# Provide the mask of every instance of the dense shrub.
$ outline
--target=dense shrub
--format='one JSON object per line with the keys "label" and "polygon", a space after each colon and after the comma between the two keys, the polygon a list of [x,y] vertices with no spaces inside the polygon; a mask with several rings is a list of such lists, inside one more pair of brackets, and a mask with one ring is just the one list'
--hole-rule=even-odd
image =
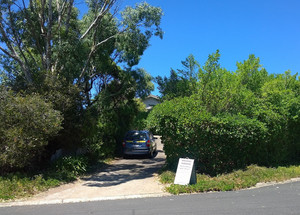
{"label": "dense shrub", "polygon": [[[249,119],[242,115],[236,115],[222,114],[214,117],[210,114],[194,100],[188,97],[181,99],[177,99],[169,101],[155,107],[149,118],[149,125],[155,125],[162,135],[162,140],[164,144],[164,149],[167,156],[167,162],[170,167],[175,168],[180,157],[187,157],[195,159],[198,170],[207,173],[214,174],[226,171],[231,171],[232,169],[244,167],[251,163],[264,158],[259,152],[264,143],[268,131],[264,124],[254,119]],[[261,156],[259,159],[257,156]]]}
{"label": "dense shrub", "polygon": [[88,161],[87,157],[81,156],[67,156],[59,159],[52,164],[54,173],[60,180],[73,180],[77,178],[79,176],[85,173],[86,173],[88,166]]}
{"label": "dense shrub", "polygon": [[31,164],[32,160],[37,160],[43,151],[43,150],[48,143],[49,138],[50,138],[57,134],[61,127],[62,118],[60,113],[52,109],[52,105],[43,101],[39,95],[32,95],[22,96],[3,89],[0,92],[0,165],[0,171],[7,171],[25,167]]}
{"label": "dense shrub", "polygon": [[131,127],[133,120],[139,111],[139,105],[135,99],[133,98],[134,96],[131,91],[127,91],[122,94],[122,99],[119,98],[120,95],[115,95],[110,92],[107,92],[104,94],[99,95],[99,98],[92,108],[91,107],[85,117],[86,120],[84,125],[86,138],[83,139],[84,146],[87,151],[90,158],[95,161],[98,159],[102,159],[110,157],[114,157],[116,155],[121,155],[122,151],[122,141],[126,132],[131,129]]}
{"label": "dense shrub", "polygon": [[147,120],[149,128],[158,130],[162,137],[168,165],[175,168],[180,157],[188,157],[196,159],[196,164],[199,171],[211,174],[216,174],[226,172],[252,164],[269,165],[269,166],[294,162],[299,162],[300,153],[300,82],[296,75],[291,75],[288,70],[285,74],[273,75],[268,75],[265,69],[261,67],[259,59],[252,55],[246,61],[237,64],[238,70],[234,73],[220,67],[218,61],[220,56],[218,52],[209,56],[203,68],[199,69],[197,87],[199,91],[188,97],[177,97],[154,107]]}
{"label": "dense shrub", "polygon": [[131,129],[136,130],[144,130],[146,127],[147,122],[146,120],[149,113],[150,112],[146,110],[146,105],[143,103],[141,99],[135,99],[135,102],[137,106],[137,112],[134,117],[133,120],[133,121],[130,126]]}

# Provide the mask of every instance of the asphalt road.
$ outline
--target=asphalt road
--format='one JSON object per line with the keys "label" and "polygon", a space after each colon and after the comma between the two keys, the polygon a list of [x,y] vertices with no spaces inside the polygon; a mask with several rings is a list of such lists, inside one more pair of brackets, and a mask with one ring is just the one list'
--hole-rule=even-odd
{"label": "asphalt road", "polygon": [[90,214],[97,215],[170,215],[181,215],[206,214],[239,215],[243,214],[250,215],[264,214],[269,215],[296,214],[300,214],[300,182],[289,183],[247,190],[227,192],[221,192],[175,196],[148,198],[118,200],[94,201],[96,202],[76,203],[51,205],[29,206],[20,206],[0,208],[0,215],[49,215],[86,215]]}

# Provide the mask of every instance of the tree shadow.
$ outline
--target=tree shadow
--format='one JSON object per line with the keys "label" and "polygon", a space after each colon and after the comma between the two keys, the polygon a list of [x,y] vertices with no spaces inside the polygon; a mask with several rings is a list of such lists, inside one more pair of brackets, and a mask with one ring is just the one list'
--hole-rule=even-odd
{"label": "tree shadow", "polygon": [[[82,178],[82,180],[87,182],[83,186],[96,187],[109,187],[114,186],[128,182],[133,180],[137,180],[144,179],[152,177],[157,172],[164,166],[165,160],[164,158],[157,157],[152,159],[140,158],[138,157],[134,159],[133,158],[129,159],[124,159],[122,163],[108,165],[100,172],[94,174],[88,177]],[[137,161],[136,164],[132,162]]]}

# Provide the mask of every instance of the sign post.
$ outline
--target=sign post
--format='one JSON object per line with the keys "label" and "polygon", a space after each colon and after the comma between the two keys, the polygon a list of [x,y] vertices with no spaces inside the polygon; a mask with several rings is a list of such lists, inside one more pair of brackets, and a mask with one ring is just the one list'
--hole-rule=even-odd
{"label": "sign post", "polygon": [[186,158],[187,159],[181,158],[180,157],[176,172],[175,181],[174,179],[174,184],[185,185],[192,184],[196,184],[197,182],[196,174],[195,170],[194,159],[190,159]]}

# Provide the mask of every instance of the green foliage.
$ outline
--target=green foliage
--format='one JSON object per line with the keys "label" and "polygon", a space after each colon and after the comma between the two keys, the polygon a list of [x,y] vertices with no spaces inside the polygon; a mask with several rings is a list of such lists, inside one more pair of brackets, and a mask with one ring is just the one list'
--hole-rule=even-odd
{"label": "green foliage", "polygon": [[141,99],[136,99],[135,101],[137,105],[137,112],[138,112],[134,118],[132,124],[130,126],[132,130],[145,130],[147,126],[147,122],[146,120],[149,114],[149,113],[146,109],[146,105],[143,103]]}
{"label": "green foliage", "polygon": [[150,81],[152,81],[152,77],[143,69],[132,70],[131,74],[136,83],[136,92],[137,90],[136,96],[139,98],[144,98],[150,94],[154,89],[154,84]]}
{"label": "green foliage", "polygon": [[53,173],[52,174],[61,180],[65,180],[70,181],[75,180],[78,176],[82,175],[87,172],[88,165],[88,161],[87,157],[79,156],[67,156],[59,159],[52,164],[52,168]]}
{"label": "green foliage", "polygon": [[[39,125],[45,119],[44,115],[51,118],[55,111],[60,112],[61,116],[57,117],[59,122],[50,128],[47,123],[30,130],[26,126],[27,121],[21,120],[17,126],[12,126],[8,133],[3,131],[6,136],[0,137],[0,141],[20,142],[14,153],[18,153],[20,158],[24,154],[25,158],[29,156],[23,146],[32,148],[34,157],[48,158],[54,150],[62,148],[71,151],[84,147],[95,160],[100,157],[113,156],[118,149],[121,137],[129,128],[138,111],[133,96],[143,97],[148,95],[153,88],[152,78],[144,69],[134,69],[149,44],[151,37],[156,36],[162,38],[163,34],[160,24],[163,13],[161,9],[142,2],[131,7],[126,7],[118,17],[117,5],[118,1],[87,1],[88,11],[82,16],[78,16],[79,12],[74,1],[64,2],[60,1],[52,2],[48,1],[42,2],[35,0],[23,7],[16,7],[16,0],[0,2],[1,13],[0,40],[4,45],[0,52],[1,69],[0,74],[1,85],[11,88],[16,95],[23,94],[26,101],[29,96],[37,94],[53,109],[53,113],[46,110],[44,114],[38,109],[36,116],[28,125],[35,122]],[[38,139],[18,138],[26,133],[35,132],[38,128],[42,130]],[[30,164],[29,160],[22,163],[16,160],[6,164],[7,166],[16,165],[20,167]],[[1,110],[1,117],[9,117],[10,113]],[[4,154],[0,153],[0,160],[5,158],[7,152],[3,148]],[[43,106],[38,100],[36,109]],[[43,151],[47,144],[47,151]],[[6,126],[1,124],[1,128]],[[59,131],[58,135],[53,137]]]}
{"label": "green foliage", "polygon": [[237,73],[239,77],[240,81],[242,85],[246,86],[246,88],[257,94],[259,94],[262,87],[267,80],[268,79],[268,75],[267,71],[263,68],[261,68],[260,62],[259,58],[256,58],[253,54],[249,56],[249,59],[245,60],[243,63],[239,62],[237,64]]}
{"label": "green foliage", "polygon": [[0,92],[0,147],[1,151],[0,158],[0,172],[28,166],[33,161],[40,158],[40,156],[48,143],[48,140],[57,134],[61,128],[62,117],[58,111],[53,110],[52,105],[43,101],[41,97],[35,94],[31,95],[23,96],[19,94],[15,94],[11,91],[7,91],[3,88]]}
{"label": "green foliage", "polygon": [[156,76],[155,80],[158,85],[159,92],[160,92],[162,96],[162,100],[169,100],[174,98],[179,97],[189,96],[196,92],[197,88],[196,84],[197,80],[197,69],[199,68],[199,64],[195,59],[193,55],[189,55],[185,60],[181,62],[182,64],[183,69],[178,69],[177,73],[175,70],[171,69],[169,78],[165,77],[163,78],[160,76]]}
{"label": "green foliage", "polygon": [[[93,159],[112,157],[116,154],[121,154],[122,151],[121,144],[125,134],[131,127],[133,121],[138,112],[138,105],[134,98],[135,92],[134,87],[127,86],[122,83],[115,82],[104,92],[98,95],[97,99],[93,106],[89,111],[91,116],[86,117],[85,126],[86,137],[84,140],[85,146]],[[135,80],[131,79],[127,84],[132,86],[130,82]]]}
{"label": "green foliage", "polygon": [[0,200],[9,200],[18,198],[31,196],[39,192],[45,191],[50,188],[58,186],[66,182],[74,181],[77,177],[82,175],[87,172],[88,168],[88,161],[87,157],[77,156],[66,156],[68,157],[63,157],[51,164],[51,167],[48,169],[43,171],[42,173],[29,175],[24,173],[12,173],[4,175],[0,177]]}
{"label": "green foliage", "polygon": [[0,201],[3,200],[9,200],[23,197],[27,197],[42,191],[44,191],[52,187],[54,187],[59,186],[62,182],[54,178],[46,178],[42,175],[28,176],[24,174],[18,173],[13,173],[15,174],[10,174],[0,177]]}
{"label": "green foliage", "polygon": [[[174,169],[180,157],[195,158],[198,171],[213,175],[244,167],[251,164],[274,165],[290,162],[299,161],[300,140],[299,135],[300,131],[299,114],[300,109],[299,102],[299,80],[296,75],[292,76],[289,71],[282,75],[268,75],[265,69],[261,68],[259,61],[254,55],[250,55],[248,60],[238,64],[237,72],[232,72],[220,67],[219,61],[220,57],[219,50],[217,52],[209,56],[207,61],[198,73],[197,91],[189,97],[179,97],[180,93],[176,94],[175,98],[171,95],[174,99],[162,103],[154,108],[147,119],[149,128],[158,130],[162,137],[169,167]],[[169,78],[162,86],[168,88]]]}
{"label": "green foliage", "polygon": [[149,40],[153,35],[158,36],[162,39],[163,35],[162,29],[160,28],[161,18],[163,14],[161,9],[157,7],[154,7],[145,2],[144,3],[136,4],[134,8],[132,7],[126,7],[124,11],[121,13],[122,19],[121,24],[127,30],[122,34],[118,35],[117,40],[117,49],[121,51],[121,59],[125,62],[131,67],[138,64],[140,57],[149,45]]}
{"label": "green foliage", "polygon": [[282,167],[272,168],[260,167],[256,165],[252,165],[243,170],[233,171],[232,173],[219,175],[215,177],[211,177],[206,175],[197,174],[197,184],[185,186],[172,184],[174,182],[175,174],[169,171],[163,172],[160,176],[162,183],[170,183],[171,185],[167,188],[167,191],[173,194],[188,193],[202,192],[217,191],[226,191],[243,189],[255,186],[257,183],[272,182],[276,181],[277,182],[288,180],[292,178],[296,178],[300,176],[300,166],[296,166]]}
{"label": "green foliage", "polygon": [[[195,100],[187,97],[185,98],[180,98],[165,102],[155,107],[149,116],[148,126],[155,125],[162,136],[162,140],[164,144],[164,149],[167,156],[167,163],[172,169],[176,168],[179,157],[187,157],[196,159],[196,165],[199,171],[205,172],[211,174],[216,174],[223,171],[230,171],[235,168],[240,168],[254,161],[253,154],[263,143],[267,130],[263,123],[253,119],[249,119],[242,115],[236,115],[222,114],[214,116],[207,112],[204,107],[200,105],[200,101]],[[256,156],[255,161],[260,160]]]}
{"label": "green foliage", "polygon": [[175,178],[175,172],[169,171],[166,171],[162,172],[159,176],[159,180],[160,178],[161,183],[165,184],[169,183],[170,184],[174,182]]}

